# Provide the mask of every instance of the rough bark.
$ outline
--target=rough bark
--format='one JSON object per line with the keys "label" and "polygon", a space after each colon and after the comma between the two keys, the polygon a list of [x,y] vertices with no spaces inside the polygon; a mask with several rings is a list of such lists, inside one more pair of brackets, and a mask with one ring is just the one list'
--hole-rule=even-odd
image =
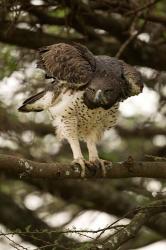
{"label": "rough bark", "polygon": [[[50,163],[41,163],[28,160],[13,156],[6,155],[0,154],[0,172],[6,174],[10,176],[15,176],[19,178],[34,178],[55,179],[59,179],[63,178],[70,179],[76,179],[81,178],[81,168],[78,164],[72,165],[74,164]],[[105,164],[106,172],[105,178],[123,178],[136,177],[157,178],[166,178],[166,161],[156,162],[152,161],[152,162],[141,162],[134,161],[130,156],[129,159],[123,162],[115,163],[109,162]],[[86,168],[85,178],[103,178],[101,169],[96,166],[92,167],[89,163]]]}

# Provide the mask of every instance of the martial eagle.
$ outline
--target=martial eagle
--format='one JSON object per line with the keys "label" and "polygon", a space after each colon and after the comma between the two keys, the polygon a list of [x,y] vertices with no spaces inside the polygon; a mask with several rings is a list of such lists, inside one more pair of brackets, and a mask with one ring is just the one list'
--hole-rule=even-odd
{"label": "martial eagle", "polygon": [[53,82],[47,85],[45,89],[25,100],[19,111],[26,112],[48,110],[51,115],[51,120],[53,125],[56,129],[56,133],[60,139],[67,139],[71,147],[73,153],[74,163],[80,164],[82,168],[81,176],[84,177],[85,173],[85,166],[86,162],[82,154],[79,142],[80,139],[86,142],[89,154],[89,163],[93,165],[96,164],[100,165],[105,176],[104,160],[99,158],[96,146],[104,132],[112,127],[116,124],[118,113],[119,102],[131,96],[139,94],[142,90],[143,86],[140,74],[136,69],[123,61],[112,57],[100,55],[96,56],[83,45],[74,43],[72,44],[60,43],[41,48],[39,51],[38,67],[44,70],[47,78],[52,78]]}

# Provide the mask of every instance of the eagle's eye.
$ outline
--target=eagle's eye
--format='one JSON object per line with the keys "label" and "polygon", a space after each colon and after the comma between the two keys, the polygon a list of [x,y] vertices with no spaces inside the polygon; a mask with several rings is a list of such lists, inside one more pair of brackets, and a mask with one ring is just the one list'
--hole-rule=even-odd
{"label": "eagle's eye", "polygon": [[95,89],[91,88],[89,88],[89,91],[92,93],[96,92],[95,91]]}
{"label": "eagle's eye", "polygon": [[105,94],[108,96],[112,94],[113,90],[114,89],[108,89],[104,91],[104,95]]}

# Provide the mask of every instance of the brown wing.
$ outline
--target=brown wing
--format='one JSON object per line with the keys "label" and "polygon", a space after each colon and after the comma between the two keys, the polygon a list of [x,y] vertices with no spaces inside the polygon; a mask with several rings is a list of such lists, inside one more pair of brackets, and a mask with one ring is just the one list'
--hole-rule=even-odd
{"label": "brown wing", "polygon": [[91,79],[96,67],[96,62],[95,58],[91,52],[84,46],[76,43],[70,44],[62,43],[52,45],[39,49],[39,59],[37,65],[40,68],[45,70],[48,77],[51,77],[66,81],[70,84],[70,87],[76,88],[87,84]]}

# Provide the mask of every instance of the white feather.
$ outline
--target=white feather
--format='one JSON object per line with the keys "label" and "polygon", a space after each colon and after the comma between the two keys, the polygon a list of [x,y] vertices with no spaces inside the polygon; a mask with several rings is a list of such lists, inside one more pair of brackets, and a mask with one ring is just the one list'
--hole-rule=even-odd
{"label": "white feather", "polygon": [[[105,110],[103,108],[89,109],[82,101],[83,95],[83,91],[75,91],[69,90],[59,96],[59,100],[56,104],[51,106],[49,109],[53,123],[56,128],[57,135],[61,138],[66,138],[70,137],[74,138],[76,136],[85,141],[90,135],[93,141],[97,142],[100,138],[102,134],[105,130],[110,128],[110,127],[115,125],[117,116],[117,112],[118,104],[114,105],[111,109]],[[114,117],[112,112],[112,111],[114,112]]]}
{"label": "white feather", "polygon": [[44,96],[39,99],[38,100],[31,104],[27,104],[26,107],[29,109],[35,110],[36,109],[46,109],[51,106],[52,101],[53,97],[54,96],[52,91],[47,91]]}

